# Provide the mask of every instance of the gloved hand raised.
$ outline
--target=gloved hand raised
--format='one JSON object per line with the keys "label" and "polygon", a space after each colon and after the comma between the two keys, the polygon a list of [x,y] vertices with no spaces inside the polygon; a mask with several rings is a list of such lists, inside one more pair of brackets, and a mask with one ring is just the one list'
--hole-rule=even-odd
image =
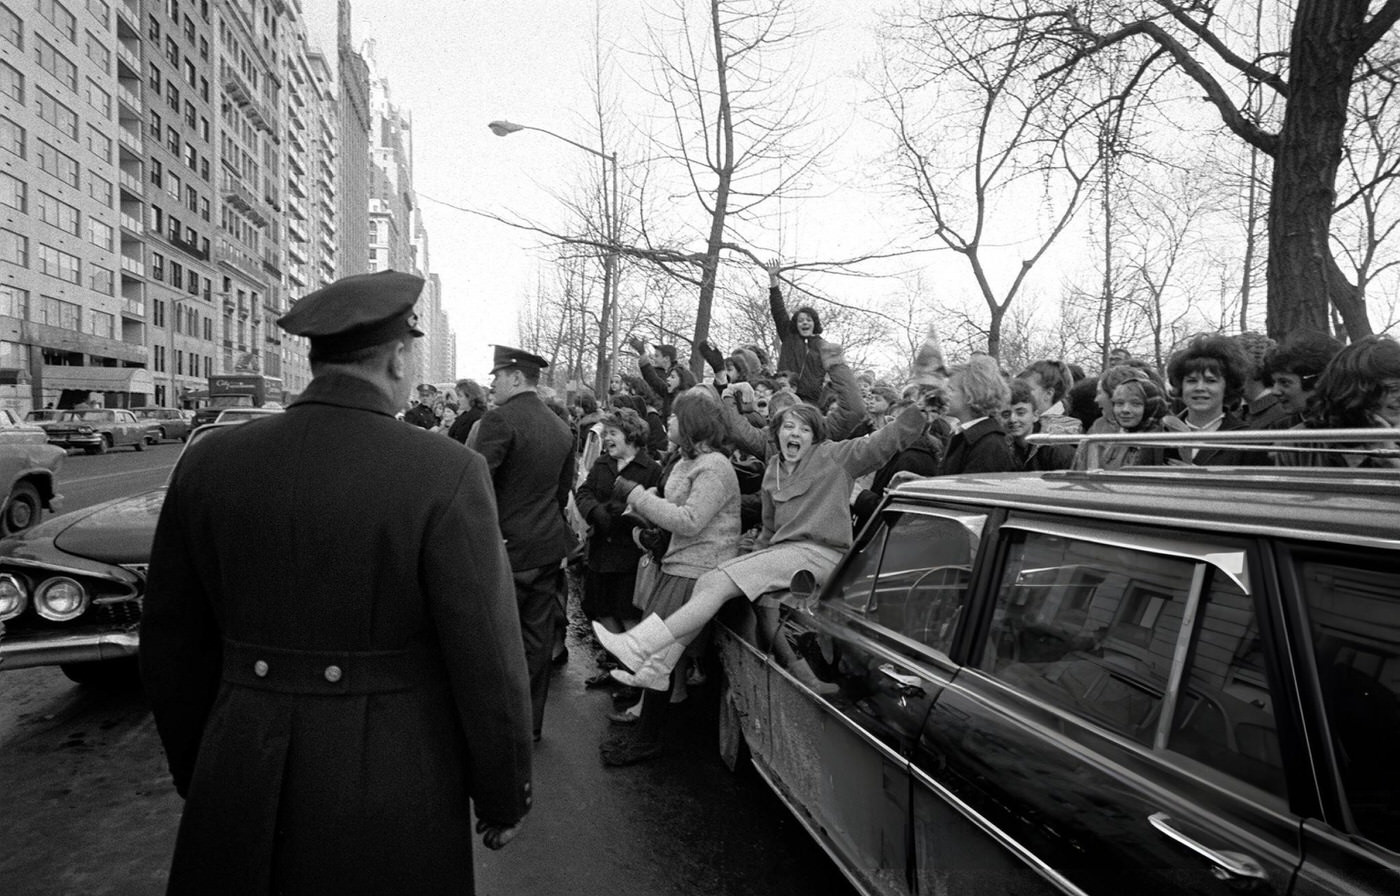
{"label": "gloved hand raised", "polygon": [[824,369],[830,370],[834,366],[846,363],[844,356],[843,348],[838,344],[816,337],[812,337],[819,342],[818,346]]}
{"label": "gloved hand raised", "polygon": [[639,484],[625,477],[619,476],[614,483],[612,496],[615,500],[624,505],[628,503],[631,495],[633,491],[640,488]]}

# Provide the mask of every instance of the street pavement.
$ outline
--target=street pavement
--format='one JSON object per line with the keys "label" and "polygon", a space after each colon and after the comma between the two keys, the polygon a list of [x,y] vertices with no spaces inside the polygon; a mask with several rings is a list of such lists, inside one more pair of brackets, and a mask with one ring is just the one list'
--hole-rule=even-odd
{"label": "street pavement", "polygon": [[[729,894],[848,896],[852,892],[838,872],[751,770],[731,774],[718,759],[713,729],[717,702],[712,684],[700,689],[671,715],[666,754],[650,764],[618,769],[600,765],[597,743],[619,730],[605,719],[612,703],[606,691],[587,691],[582,683],[594,670],[580,625],[571,626],[571,660],[553,679],[542,744],[536,748],[535,805],[518,838],[502,851],[492,852],[474,842],[478,892],[485,894]],[[72,686],[56,668],[0,672],[0,891],[10,896],[65,894],[121,896],[162,892],[181,803],[171,788],[149,711],[135,684],[107,690]]]}

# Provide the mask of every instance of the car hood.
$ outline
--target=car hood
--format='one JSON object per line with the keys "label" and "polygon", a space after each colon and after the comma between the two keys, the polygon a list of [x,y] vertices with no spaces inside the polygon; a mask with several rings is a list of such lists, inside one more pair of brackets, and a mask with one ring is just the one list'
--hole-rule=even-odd
{"label": "car hood", "polygon": [[114,500],[50,518],[39,525],[6,540],[2,553],[15,558],[43,562],[58,562],[54,549],[66,554],[112,564],[143,564],[149,561],[155,530],[166,490],[164,486],[144,493]]}

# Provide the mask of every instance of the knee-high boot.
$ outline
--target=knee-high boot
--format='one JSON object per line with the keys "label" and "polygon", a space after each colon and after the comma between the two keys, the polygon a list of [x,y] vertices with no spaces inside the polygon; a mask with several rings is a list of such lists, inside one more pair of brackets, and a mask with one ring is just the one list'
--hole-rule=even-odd
{"label": "knee-high boot", "polygon": [[665,647],[659,652],[651,654],[632,674],[619,669],[610,670],[611,677],[624,684],[635,687],[640,687],[655,691],[669,690],[670,682],[670,674],[684,653],[686,645],[673,640],[670,645]]}
{"label": "knee-high boot", "polygon": [[594,633],[599,642],[625,666],[629,669],[636,670],[643,666],[651,656],[678,643],[659,616],[650,614],[634,627],[620,634],[612,633],[595,621],[593,625]]}

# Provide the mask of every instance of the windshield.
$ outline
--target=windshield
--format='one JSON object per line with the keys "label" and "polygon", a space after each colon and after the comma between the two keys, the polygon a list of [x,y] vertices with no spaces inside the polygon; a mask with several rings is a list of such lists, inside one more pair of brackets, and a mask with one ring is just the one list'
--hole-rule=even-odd
{"label": "windshield", "polygon": [[230,395],[216,395],[211,398],[209,407],[214,408],[247,407],[252,407],[253,403],[252,396],[248,395],[228,394]]}
{"label": "windshield", "polygon": [[65,411],[59,419],[63,421],[84,421],[91,422],[96,421],[109,422],[115,419],[114,415],[111,411],[97,410],[73,410],[69,411]]}

